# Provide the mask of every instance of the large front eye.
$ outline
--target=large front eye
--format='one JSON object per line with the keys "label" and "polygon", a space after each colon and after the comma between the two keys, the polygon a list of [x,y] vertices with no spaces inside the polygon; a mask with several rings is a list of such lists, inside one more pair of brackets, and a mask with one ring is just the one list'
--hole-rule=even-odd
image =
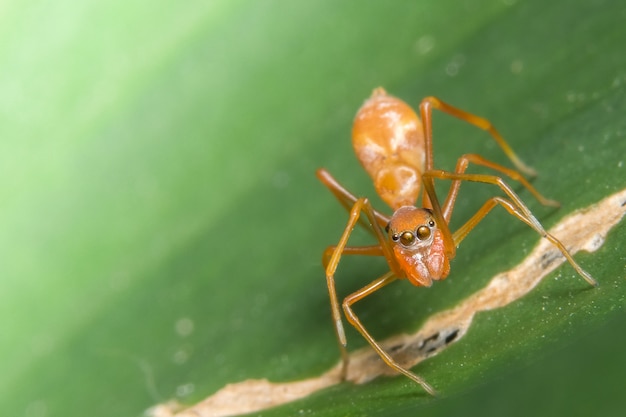
{"label": "large front eye", "polygon": [[400,239],[400,243],[404,246],[411,246],[415,241],[415,235],[408,231],[406,231],[401,234]]}
{"label": "large front eye", "polygon": [[431,229],[428,227],[423,225],[419,227],[418,227],[416,231],[417,238],[420,240],[425,240],[429,238],[431,234]]}

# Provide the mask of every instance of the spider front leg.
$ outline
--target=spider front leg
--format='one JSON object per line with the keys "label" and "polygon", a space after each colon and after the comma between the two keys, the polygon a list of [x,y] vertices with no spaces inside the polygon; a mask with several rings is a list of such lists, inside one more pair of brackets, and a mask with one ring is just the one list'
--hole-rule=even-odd
{"label": "spider front leg", "polygon": [[397,279],[393,272],[390,271],[358,291],[346,297],[342,305],[346,316],[348,320],[361,334],[389,367],[406,376],[420,385],[426,391],[435,397],[436,391],[423,379],[409,370],[403,367],[395,361],[369,333],[360,321],[354,312],[351,307],[354,303],[377,291]]}
{"label": "spider front leg", "polygon": [[[339,308],[339,302],[337,296],[334,276],[342,255],[347,254],[376,255],[382,255],[386,257],[392,271],[399,272],[399,267],[396,266],[392,256],[392,251],[387,242],[384,234],[377,222],[378,220],[374,210],[369,202],[366,198],[358,198],[350,211],[349,219],[340,239],[337,245],[326,250],[323,259],[326,272],[326,277],[331,306],[331,311],[343,363],[341,375],[345,380],[349,360],[346,348],[347,342]],[[368,224],[379,241],[380,245],[356,248],[347,246],[349,238],[354,228],[359,221],[362,213],[366,214],[368,220]]]}
{"label": "spider front leg", "polygon": [[559,250],[580,276],[593,286],[598,286],[597,281],[576,262],[561,241],[547,232],[521,199],[502,178],[491,175],[476,174],[454,173],[441,170],[432,170],[424,174],[425,179],[424,184],[426,191],[429,195],[435,193],[433,181],[434,178],[456,181],[467,181],[485,183],[498,186],[509,198],[509,200],[498,197],[492,197],[462,226],[453,234],[454,245],[458,245],[477,224],[497,205],[501,205],[509,213],[525,223],[539,234],[550,242]]}

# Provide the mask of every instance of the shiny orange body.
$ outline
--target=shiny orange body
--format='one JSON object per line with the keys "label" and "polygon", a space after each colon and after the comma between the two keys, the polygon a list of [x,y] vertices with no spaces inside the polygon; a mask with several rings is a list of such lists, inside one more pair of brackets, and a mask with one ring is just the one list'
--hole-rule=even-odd
{"label": "shiny orange body", "polygon": [[[596,285],[595,280],[577,264],[560,241],[548,233],[513,190],[500,176],[464,173],[470,163],[493,170],[518,182],[544,205],[559,205],[539,194],[519,171],[533,176],[534,171],[523,163],[489,121],[451,106],[433,97],[426,97],[419,105],[421,120],[411,107],[401,100],[389,95],[381,88],[377,88],[356,114],[352,133],[354,150],[360,162],[371,178],[378,194],[393,210],[391,218],[374,209],[367,198],[358,198],[347,190],[324,169],[318,169],[317,176],[350,212],[348,222],[337,245],[329,246],[323,256],[334,324],[343,361],[342,373],[345,378],[348,372],[349,359],[334,278],[336,270],[343,255],[383,256],[387,261],[390,271],[344,299],[342,306],[346,318],[362,335],[389,366],[421,385],[428,392],[434,395],[434,389],[420,377],[396,362],[369,333],[351,308],[353,304],[398,279],[406,279],[415,286],[431,286],[433,282],[447,277],[458,245],[477,224],[496,206],[500,206],[552,243],[588,283]],[[437,170],[433,165],[432,128],[432,109],[436,109],[467,122],[488,132],[516,168],[512,169],[492,162],[476,154],[468,154],[460,156],[454,171]],[[465,181],[484,183],[498,187],[504,195],[489,198],[478,211],[453,233],[448,227],[460,186]],[[349,238],[359,219],[378,239],[375,245],[356,247],[347,245]],[[451,181],[450,188],[444,202],[440,203],[434,188],[434,179]],[[415,206],[421,196],[421,207]]]}
{"label": "shiny orange body", "polygon": [[410,106],[397,98],[387,95],[385,91],[379,88],[374,91],[372,95],[362,106],[355,117],[352,134],[352,141],[355,154],[372,179],[377,192],[383,200],[394,210],[406,205],[414,205],[419,195],[422,174],[425,167],[425,142],[421,121]]}

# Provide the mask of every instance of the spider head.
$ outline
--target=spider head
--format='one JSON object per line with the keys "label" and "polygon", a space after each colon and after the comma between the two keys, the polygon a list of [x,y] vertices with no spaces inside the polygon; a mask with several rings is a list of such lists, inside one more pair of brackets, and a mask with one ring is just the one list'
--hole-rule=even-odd
{"label": "spider head", "polygon": [[395,260],[406,277],[415,286],[430,286],[434,280],[444,279],[449,274],[449,264],[450,252],[444,241],[442,230],[438,226],[432,212],[428,209],[409,206],[404,206],[395,211],[386,229],[393,249]]}
{"label": "spider head", "polygon": [[427,209],[410,206],[405,206],[400,208],[395,212],[386,228],[389,238],[394,245],[408,251],[414,251],[431,245],[436,228],[436,223],[431,211]]}

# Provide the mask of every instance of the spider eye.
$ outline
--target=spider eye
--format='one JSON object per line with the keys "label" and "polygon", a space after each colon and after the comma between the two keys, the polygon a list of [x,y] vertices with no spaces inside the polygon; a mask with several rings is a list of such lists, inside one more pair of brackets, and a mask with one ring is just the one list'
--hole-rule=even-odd
{"label": "spider eye", "polygon": [[394,233],[391,237],[394,242],[397,242],[400,238],[398,234],[396,233]]}
{"label": "spider eye", "polygon": [[435,222],[434,220],[430,220],[428,223],[428,224],[430,227],[434,227],[435,226]]}
{"label": "spider eye", "polygon": [[416,229],[416,234],[418,238],[418,239],[423,240],[427,239],[431,236],[431,231],[429,227],[424,225],[421,226]]}
{"label": "spider eye", "polygon": [[408,231],[404,231],[400,237],[400,241],[403,246],[411,246],[415,241],[415,235]]}

